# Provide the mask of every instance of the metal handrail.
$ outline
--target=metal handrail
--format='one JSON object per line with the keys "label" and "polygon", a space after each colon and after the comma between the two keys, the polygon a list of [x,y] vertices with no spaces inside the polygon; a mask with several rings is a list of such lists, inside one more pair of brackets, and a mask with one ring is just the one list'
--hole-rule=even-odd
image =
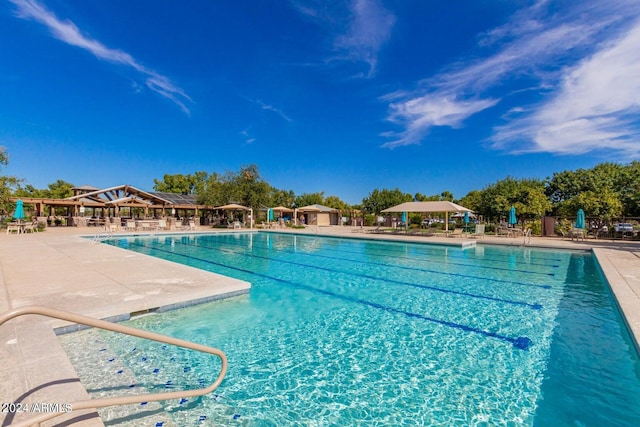
{"label": "metal handrail", "polygon": [[[211,354],[219,357],[222,363],[219,375],[209,387],[200,389],[117,397],[84,400],[70,403],[72,410],[77,410],[155,401],[159,401],[189,397],[201,396],[209,393],[216,389],[222,382],[226,373],[228,364],[226,354],[218,349],[159,334],[64,311],[40,306],[28,306],[11,310],[0,315],[0,326],[6,322],[16,317],[29,314],[33,314],[45,316],[84,325],[160,342]],[[42,414],[12,425],[16,427],[27,427],[56,417],[65,413],[61,411]]]}

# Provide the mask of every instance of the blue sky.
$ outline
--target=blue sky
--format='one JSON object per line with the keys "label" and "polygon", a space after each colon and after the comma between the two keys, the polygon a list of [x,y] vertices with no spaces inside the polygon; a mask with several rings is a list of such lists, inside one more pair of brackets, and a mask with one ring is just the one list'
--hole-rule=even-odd
{"label": "blue sky", "polygon": [[273,186],[300,194],[321,191],[357,204],[374,189],[393,188],[430,195],[449,190],[457,198],[504,178],[545,178],[558,171],[588,168],[605,161],[627,163],[640,157],[640,2],[636,0],[549,1],[491,0],[367,0],[345,1],[297,0],[193,1],[189,2],[112,0],[108,1],[1,0],[0,5],[0,143],[10,154],[10,165],[2,170],[40,189],[58,179],[101,187],[129,184],[151,191],[154,178],[180,173],[237,171],[242,165],[257,164],[263,178]]}

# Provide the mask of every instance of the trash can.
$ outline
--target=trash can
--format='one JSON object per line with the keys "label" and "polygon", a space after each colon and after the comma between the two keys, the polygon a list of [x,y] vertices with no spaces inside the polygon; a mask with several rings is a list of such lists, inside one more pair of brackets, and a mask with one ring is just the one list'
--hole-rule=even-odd
{"label": "trash can", "polygon": [[548,237],[551,236],[555,236],[555,218],[553,217],[543,217],[542,220],[542,236]]}

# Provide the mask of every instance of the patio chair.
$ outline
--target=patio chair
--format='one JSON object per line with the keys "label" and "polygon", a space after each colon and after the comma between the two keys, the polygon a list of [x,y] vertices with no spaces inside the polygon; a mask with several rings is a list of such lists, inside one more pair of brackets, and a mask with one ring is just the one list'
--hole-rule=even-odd
{"label": "patio chair", "polygon": [[7,225],[7,234],[11,234],[12,232],[16,234],[18,234],[22,233],[22,228],[19,224],[15,223],[11,223]]}
{"label": "patio chair", "polygon": [[463,235],[464,229],[462,228],[455,228],[452,233],[447,234],[447,237],[462,237]]}
{"label": "patio chair", "polygon": [[127,220],[125,224],[125,231],[136,231],[136,225],[135,220]]}
{"label": "patio chair", "polygon": [[189,230],[193,231],[197,229],[196,228],[195,221],[191,220],[189,222]]}
{"label": "patio chair", "polygon": [[573,228],[572,232],[571,233],[571,240],[575,240],[573,239],[577,240],[575,241],[582,240],[584,241],[585,235],[584,229],[578,228]]}
{"label": "patio chair", "polygon": [[469,235],[470,238],[482,238],[484,237],[485,229],[485,224],[476,224],[475,228],[475,232]]}
{"label": "patio chair", "polygon": [[429,227],[425,230],[423,230],[422,235],[425,236],[435,236],[436,234],[436,229],[432,227]]}

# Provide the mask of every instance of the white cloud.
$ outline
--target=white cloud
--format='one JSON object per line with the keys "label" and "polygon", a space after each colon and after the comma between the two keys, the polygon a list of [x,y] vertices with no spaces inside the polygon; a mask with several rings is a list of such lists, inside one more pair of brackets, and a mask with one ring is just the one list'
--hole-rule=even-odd
{"label": "white cloud", "polygon": [[[433,126],[460,127],[465,119],[497,104],[500,100],[495,94],[496,90],[510,89],[501,98],[530,90],[532,80],[538,88],[553,95],[565,74],[566,64],[575,64],[598,47],[597,40],[615,37],[632,16],[640,16],[640,2],[628,0],[609,1],[599,0],[575,4],[563,9],[551,1],[544,0],[516,13],[509,22],[482,35],[479,39],[479,50],[493,52],[484,54],[484,58],[468,61],[462,60],[446,67],[440,73],[420,81],[414,91],[397,91],[380,99],[389,102],[388,120],[402,126],[404,130],[397,132],[386,132],[384,136],[396,139],[382,145],[386,147],[419,144]],[[579,92],[585,96],[587,87],[602,87],[600,93],[591,92],[589,99],[579,100],[572,95],[565,104],[578,103],[589,106],[596,98],[605,98],[620,76],[619,67],[630,67],[623,58],[634,58],[631,48],[619,56],[614,65],[607,66],[599,62],[596,67],[609,70],[592,76],[599,79],[607,75],[616,77],[610,83],[585,81]],[[530,115],[520,114],[517,124],[499,128],[492,139],[493,147],[507,147],[512,138],[533,138],[533,126],[538,125],[541,119],[535,120]],[[561,129],[570,130],[577,136],[579,128],[587,132],[596,130],[586,130],[585,125],[568,119],[571,124],[546,128],[546,137],[539,135],[537,149],[546,150],[550,144],[543,144]],[[597,129],[608,129],[602,134],[615,139],[621,138],[614,129],[626,121],[609,119],[599,122]],[[575,109],[572,105],[559,105],[562,98],[557,96],[558,107],[548,113],[560,125],[563,111]],[[514,112],[536,111],[529,107],[515,106],[504,117],[509,118]],[[526,90],[509,84],[526,81]],[[635,50],[640,52],[640,46],[636,41]],[[431,108],[414,108],[417,104]],[[618,139],[618,144],[627,145]],[[638,96],[634,91],[630,96]]]}
{"label": "white cloud", "polygon": [[272,111],[285,120],[289,122],[290,122],[294,121],[281,110],[271,105],[266,104],[259,100],[254,101],[264,110]]}
{"label": "white cloud", "polygon": [[385,133],[384,136],[396,139],[383,144],[383,147],[390,148],[413,144],[423,138],[431,127],[440,126],[459,127],[464,119],[471,115],[495,105],[499,101],[494,99],[480,100],[464,100],[460,101],[443,97],[424,96],[397,103],[391,103],[389,107],[392,112],[387,119],[403,126],[405,130],[398,133]]}
{"label": "white cloud", "polygon": [[393,13],[386,9],[379,0],[351,0],[345,9],[343,2],[330,3],[323,0],[290,0],[291,4],[300,14],[316,23],[330,35],[332,52],[325,62],[332,62],[366,64],[367,68],[366,72],[360,74],[360,77],[372,78],[375,74],[378,61],[378,54],[380,50],[390,37],[396,18]]}
{"label": "white cloud", "polygon": [[172,84],[170,80],[154,71],[147,68],[140,64],[129,54],[120,50],[108,48],[98,41],[82,34],[75,24],[68,20],[62,21],[38,2],[34,0],[10,0],[18,9],[18,17],[25,19],[32,19],[46,26],[51,32],[53,36],[70,45],[78,47],[91,53],[99,59],[133,68],[144,77],[146,86],[151,90],[170,100],[180,107],[183,112],[190,114],[186,103],[192,99],[181,89]]}
{"label": "white cloud", "polygon": [[[491,139],[495,148],[522,151],[540,151],[565,154],[579,154],[593,151],[606,150],[621,157],[640,155],[640,125],[637,118],[640,111],[640,21],[623,36],[601,47],[599,51],[565,71],[558,91],[550,100],[539,105],[532,114],[497,128]],[[516,147],[524,141],[524,146]]]}
{"label": "white cloud", "polygon": [[354,0],[351,4],[351,9],[352,19],[350,23],[350,27],[347,33],[336,38],[335,45],[338,50],[344,52],[347,58],[352,60],[366,62],[369,67],[366,77],[370,77],[375,74],[377,63],[378,51],[389,38],[396,19],[394,15],[387,10],[376,0]]}

